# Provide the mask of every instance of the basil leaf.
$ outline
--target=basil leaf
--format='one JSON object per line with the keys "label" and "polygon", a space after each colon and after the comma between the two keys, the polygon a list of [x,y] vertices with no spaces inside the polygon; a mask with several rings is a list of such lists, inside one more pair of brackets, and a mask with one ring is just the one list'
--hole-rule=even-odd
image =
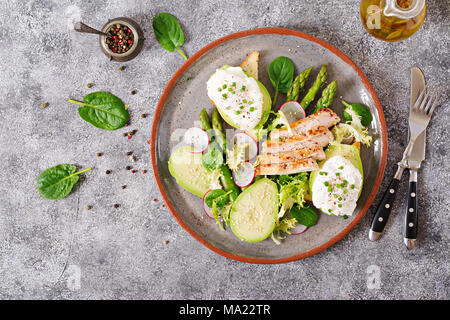
{"label": "basil leaf", "polygon": [[290,210],[291,215],[297,220],[297,222],[305,226],[309,227],[313,226],[317,223],[318,217],[317,213],[316,212],[313,208],[309,207],[299,207],[298,205],[294,205]]}
{"label": "basil leaf", "polygon": [[49,168],[40,173],[37,182],[37,187],[40,194],[43,198],[50,200],[57,200],[63,198],[68,195],[71,191],[74,185],[78,182],[79,178],[79,174],[83,173],[92,169],[90,168],[77,172],[75,171],[77,170],[76,166],[64,164],[61,164],[54,167]]}
{"label": "basil leaf", "polygon": [[287,93],[291,86],[293,81],[294,73],[294,65],[291,59],[282,56],[273,60],[270,65],[268,71],[271,82],[275,90],[275,95],[273,100],[273,104],[275,104],[278,96],[278,92]]}
{"label": "basil leaf", "polygon": [[152,23],[154,32],[157,39],[161,46],[167,51],[172,52],[176,49],[187,60],[187,56],[179,49],[184,43],[184,34],[180,25],[175,17],[168,13],[161,13],[156,15]]}
{"label": "basil leaf", "polygon": [[223,154],[221,149],[217,142],[211,142],[208,148],[203,155],[202,160],[203,165],[206,169],[210,170],[214,170],[218,168],[224,163]]}
{"label": "basil leaf", "polygon": [[81,118],[98,128],[106,130],[116,130],[123,127],[129,120],[129,114],[125,107],[124,103],[116,96],[108,92],[98,91],[99,92],[94,92],[87,95],[83,98],[84,103],[69,99],[68,102],[83,106],[78,108],[78,112]]}

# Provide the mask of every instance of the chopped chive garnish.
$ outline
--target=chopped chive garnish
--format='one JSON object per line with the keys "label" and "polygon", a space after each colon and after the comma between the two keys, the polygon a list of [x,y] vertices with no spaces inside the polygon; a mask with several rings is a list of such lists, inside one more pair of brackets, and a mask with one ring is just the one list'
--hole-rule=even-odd
{"label": "chopped chive garnish", "polygon": [[339,197],[338,200],[341,201],[342,201],[342,197]]}
{"label": "chopped chive garnish", "polygon": [[348,193],[348,190],[346,189],[343,190],[345,195],[346,194]]}
{"label": "chopped chive garnish", "polygon": [[240,111],[236,111],[236,113],[238,116],[241,112]]}
{"label": "chopped chive garnish", "polygon": [[340,176],[340,172],[339,174],[337,171],[336,176]]}
{"label": "chopped chive garnish", "polygon": [[329,182],[327,181],[325,181],[324,184],[325,186],[329,186]]}
{"label": "chopped chive garnish", "polygon": [[244,99],[241,101],[246,104],[248,102],[246,101],[248,100]]}
{"label": "chopped chive garnish", "polygon": [[226,101],[227,97],[227,94],[223,94],[222,96],[224,100],[225,99]]}
{"label": "chopped chive garnish", "polygon": [[246,90],[246,86],[242,86],[241,90],[239,91],[244,92]]}
{"label": "chopped chive garnish", "polygon": [[250,111],[253,112],[255,110],[254,107],[250,107]]}
{"label": "chopped chive garnish", "polygon": [[339,169],[341,170],[345,167],[342,166],[340,166]]}
{"label": "chopped chive garnish", "polygon": [[342,204],[338,204],[338,207],[341,208],[342,208]]}
{"label": "chopped chive garnish", "polygon": [[333,197],[336,198],[339,196],[336,194],[334,194]]}
{"label": "chopped chive garnish", "polygon": [[234,87],[236,87],[236,82],[233,82],[232,85]]}
{"label": "chopped chive garnish", "polygon": [[328,192],[332,193],[330,192],[332,192],[332,188],[330,186],[328,189]]}
{"label": "chopped chive garnish", "polygon": [[228,88],[227,87],[227,85],[225,84],[221,87],[224,89]]}
{"label": "chopped chive garnish", "polygon": [[345,220],[349,217],[346,215],[344,215],[343,218]]}
{"label": "chopped chive garnish", "polygon": [[352,188],[350,189],[354,189],[355,187],[355,185],[353,183],[350,187]]}
{"label": "chopped chive garnish", "polygon": [[218,91],[221,92],[223,90],[220,88],[218,88]]}
{"label": "chopped chive garnish", "polygon": [[244,109],[244,106],[240,106],[240,109]]}
{"label": "chopped chive garnish", "polygon": [[232,88],[228,88],[229,93],[230,92],[234,90]]}
{"label": "chopped chive garnish", "polygon": [[332,213],[332,210],[330,209],[327,210],[329,211],[327,212]]}

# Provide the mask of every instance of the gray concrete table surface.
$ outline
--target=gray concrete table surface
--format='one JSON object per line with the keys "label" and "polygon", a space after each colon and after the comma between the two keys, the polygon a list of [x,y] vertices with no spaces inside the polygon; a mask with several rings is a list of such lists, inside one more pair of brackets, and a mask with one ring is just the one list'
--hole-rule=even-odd
{"label": "gray concrete table surface", "polygon": [[[1,156],[3,168],[0,173],[0,299],[450,299],[449,242],[450,183],[449,146],[449,1],[429,1],[427,18],[422,28],[410,39],[396,43],[385,43],[369,36],[362,26],[359,17],[359,0],[279,1],[257,0],[228,2],[208,0],[184,1],[15,1],[1,1],[0,8],[0,82]],[[417,247],[409,253],[403,245],[404,198],[398,198],[385,235],[375,244],[366,238],[379,193],[369,212],[351,232],[332,247],[307,259],[280,265],[253,265],[227,259],[204,247],[179,226],[163,203],[152,174],[147,142],[156,104],[167,82],[184,60],[178,53],[167,53],[156,43],[151,24],[153,14],[169,11],[179,19],[186,36],[185,51],[189,56],[212,41],[234,32],[260,27],[279,26],[303,31],[329,42],[351,57],[367,76],[378,94],[386,116],[389,147],[388,161],[382,188],[386,187],[405,148],[409,99],[409,70],[414,64],[423,70],[428,80],[438,80],[446,89],[428,132],[427,158],[419,175],[420,232]],[[109,18],[126,15],[138,21],[144,29],[146,40],[143,52],[133,61],[126,63],[109,62],[99,49],[97,36],[74,33],[73,23],[80,20],[99,29]],[[130,126],[114,132],[101,131],[80,120],[75,107],[66,102],[66,98],[81,99],[85,94],[97,90],[111,91],[129,104],[132,117]],[[41,199],[36,188],[36,179],[41,170],[60,163],[75,164],[82,168],[93,167],[81,180],[69,196],[56,202]],[[126,151],[133,151],[138,161],[131,164],[138,170],[134,175],[123,168],[130,163]],[[129,141],[122,133],[134,129],[138,131]],[[406,175],[399,192],[405,194],[407,185]],[[127,67],[123,72],[117,69],[122,65]]]}

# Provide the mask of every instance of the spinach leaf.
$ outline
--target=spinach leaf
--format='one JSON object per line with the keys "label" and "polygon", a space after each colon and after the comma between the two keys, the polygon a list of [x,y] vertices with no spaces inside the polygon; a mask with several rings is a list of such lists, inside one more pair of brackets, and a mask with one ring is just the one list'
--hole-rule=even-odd
{"label": "spinach leaf", "polygon": [[79,179],[79,174],[89,171],[91,168],[86,169],[78,172],[76,166],[64,164],[61,164],[54,167],[49,168],[40,173],[37,182],[37,187],[40,194],[43,198],[50,200],[57,200],[63,198],[68,195],[71,191],[73,187]]}
{"label": "spinach leaf", "polygon": [[211,142],[207,149],[204,153],[202,158],[202,162],[204,167],[209,170],[214,170],[220,167],[224,162],[224,160],[222,150],[219,145],[215,142]]}
{"label": "spinach leaf", "polygon": [[129,120],[129,114],[125,107],[124,103],[116,96],[107,92],[99,91],[88,94],[84,97],[83,102],[76,101],[69,99],[68,102],[83,106],[78,108],[78,112],[81,118],[98,128],[106,130],[115,130],[124,126]]}
{"label": "spinach leaf", "polygon": [[290,210],[291,215],[297,220],[297,222],[305,226],[310,227],[316,224],[318,219],[318,216],[316,212],[313,208],[309,207],[301,207],[297,205],[294,205]]}
{"label": "spinach leaf", "polygon": [[166,50],[172,52],[176,49],[187,61],[187,57],[180,48],[184,43],[184,34],[182,29],[175,17],[168,13],[161,13],[156,15],[152,23],[154,32],[157,39],[161,46]]}
{"label": "spinach leaf", "polygon": [[294,65],[291,59],[282,56],[273,60],[270,65],[268,71],[270,79],[275,90],[275,95],[273,101],[273,105],[275,105],[279,92],[287,93],[291,86],[293,81],[294,73]]}

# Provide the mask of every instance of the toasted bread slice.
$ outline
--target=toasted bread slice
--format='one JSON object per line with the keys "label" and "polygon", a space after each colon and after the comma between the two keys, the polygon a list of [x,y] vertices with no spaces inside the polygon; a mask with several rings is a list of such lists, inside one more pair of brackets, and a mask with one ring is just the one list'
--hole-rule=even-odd
{"label": "toasted bread slice", "polygon": [[253,77],[257,80],[258,80],[258,68],[259,56],[259,52],[254,50],[240,66],[244,71]]}
{"label": "toasted bread slice", "polygon": [[294,174],[302,172],[307,172],[311,171],[320,170],[316,160],[309,158],[283,163],[269,164],[263,165],[261,164],[256,167],[256,175],[277,175]]}

